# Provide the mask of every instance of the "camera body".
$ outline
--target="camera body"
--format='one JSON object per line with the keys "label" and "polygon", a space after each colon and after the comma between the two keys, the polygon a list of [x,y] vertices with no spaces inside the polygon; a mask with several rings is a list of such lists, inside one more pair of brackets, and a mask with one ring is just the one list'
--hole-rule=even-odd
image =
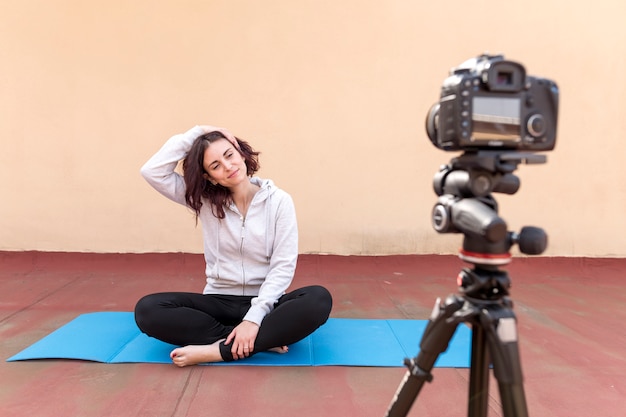
{"label": "camera body", "polygon": [[450,75],[443,83],[439,102],[432,106],[426,118],[426,129],[431,142],[438,148],[448,151],[465,150],[463,151],[496,150],[550,151],[555,147],[556,137],[559,94],[557,84],[549,79],[527,76],[524,66],[516,62],[505,60],[502,55],[482,55],[467,61],[451,71]]}

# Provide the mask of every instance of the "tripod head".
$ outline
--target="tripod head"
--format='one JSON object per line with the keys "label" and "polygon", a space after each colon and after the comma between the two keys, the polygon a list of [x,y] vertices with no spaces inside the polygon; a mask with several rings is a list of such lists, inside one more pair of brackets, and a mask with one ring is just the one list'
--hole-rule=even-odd
{"label": "tripod head", "polygon": [[520,163],[533,164],[543,163],[547,160],[544,155],[506,150],[479,150],[467,151],[460,156],[452,159],[448,165],[443,165],[432,181],[435,192],[439,197],[432,211],[432,226],[438,233],[463,233],[464,237],[460,258],[467,262],[486,268],[509,263],[511,258],[509,251],[514,244],[518,244],[520,251],[525,254],[534,255],[543,253],[547,246],[547,236],[542,229],[535,227],[525,227],[518,233],[508,231],[506,222],[498,214],[498,204],[492,193],[516,194],[520,185],[519,178],[513,174]]}

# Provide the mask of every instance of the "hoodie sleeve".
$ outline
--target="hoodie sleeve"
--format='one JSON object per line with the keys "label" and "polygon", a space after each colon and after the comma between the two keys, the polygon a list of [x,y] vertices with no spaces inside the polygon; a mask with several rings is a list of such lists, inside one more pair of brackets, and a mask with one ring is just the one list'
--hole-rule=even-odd
{"label": "hoodie sleeve", "polygon": [[145,180],[154,188],[163,195],[172,200],[186,206],[185,197],[185,185],[183,177],[174,171],[180,161],[185,158],[194,142],[194,141],[205,132],[200,126],[195,127],[184,133],[173,136],[162,146],[160,150],[149,159],[143,166],[140,171]]}
{"label": "hoodie sleeve", "polygon": [[295,272],[298,255],[298,237],[297,222],[293,200],[288,194],[283,192],[281,198],[277,200],[276,195],[272,197],[273,202],[278,204],[276,212],[268,226],[274,229],[266,232],[274,235],[269,254],[270,267],[269,272],[259,291],[259,295],[251,300],[251,307],[243,319],[260,325],[264,317],[273,309],[274,305],[291,284]]}

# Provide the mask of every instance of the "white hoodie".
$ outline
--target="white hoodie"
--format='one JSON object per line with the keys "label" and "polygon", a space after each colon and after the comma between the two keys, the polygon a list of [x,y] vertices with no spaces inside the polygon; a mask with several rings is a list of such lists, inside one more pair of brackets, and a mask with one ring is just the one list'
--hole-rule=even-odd
{"label": "white hoodie", "polygon": [[[261,188],[254,196],[245,219],[233,203],[225,209],[225,219],[219,219],[212,214],[209,201],[204,200],[199,217],[203,229],[204,253],[206,264],[206,284],[203,294],[253,295],[250,309],[243,319],[260,325],[263,319],[273,308],[274,304],[290,285],[295,271],[298,254],[298,232],[294,204],[289,194],[275,186],[272,181],[254,177],[250,180]],[[184,133],[171,137],[156,154],[151,157],[141,169],[142,176],[159,192],[173,201],[185,205],[185,185],[183,177],[175,171],[179,161],[184,159],[196,138],[205,133],[203,129],[197,126]]]}

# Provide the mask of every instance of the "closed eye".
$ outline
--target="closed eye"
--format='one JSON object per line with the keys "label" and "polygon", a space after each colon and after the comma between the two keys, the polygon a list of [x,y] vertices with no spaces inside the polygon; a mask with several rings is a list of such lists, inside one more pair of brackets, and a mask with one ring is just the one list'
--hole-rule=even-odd
{"label": "closed eye", "polygon": [[[235,154],[232,148],[228,148],[223,154],[223,159],[228,160],[232,159]],[[215,170],[219,168],[220,164],[218,160],[216,160],[209,164],[209,169],[211,170]]]}

